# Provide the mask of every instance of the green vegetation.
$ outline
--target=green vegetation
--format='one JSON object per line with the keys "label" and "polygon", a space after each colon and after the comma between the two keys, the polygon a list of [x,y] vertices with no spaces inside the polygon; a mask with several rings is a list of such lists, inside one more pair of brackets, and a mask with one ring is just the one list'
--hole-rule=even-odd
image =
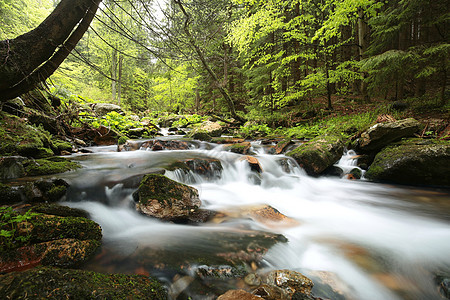
{"label": "green vegetation", "polygon": [[[23,214],[20,214],[12,209],[11,207],[0,207],[0,252],[8,252],[13,249],[26,245],[30,241],[31,237],[31,233],[27,227],[28,222],[33,218],[41,214],[35,213],[30,210]],[[22,226],[19,228],[19,224]]]}

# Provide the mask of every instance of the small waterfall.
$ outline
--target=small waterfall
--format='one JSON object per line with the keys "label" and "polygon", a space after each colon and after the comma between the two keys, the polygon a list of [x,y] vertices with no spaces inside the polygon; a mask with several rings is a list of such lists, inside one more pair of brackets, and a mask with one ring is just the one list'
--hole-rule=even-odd
{"label": "small waterfall", "polygon": [[[262,171],[254,171],[243,155],[222,151],[222,146],[210,145],[186,150],[141,151],[84,154],[76,157],[86,168],[69,174],[67,179],[77,192],[67,197],[66,205],[87,209],[94,220],[102,226],[104,235],[104,247],[125,257],[117,263],[119,270],[130,272],[144,260],[156,265],[166,265],[166,269],[175,268],[184,275],[190,274],[185,264],[191,260],[193,266],[198,265],[197,259],[223,252],[225,245],[234,244],[237,237],[249,232],[267,232],[284,235],[289,242],[274,245],[264,257],[264,267],[271,269],[285,268],[299,271],[314,278],[318,271],[333,275],[341,281],[347,292],[346,299],[440,299],[433,281],[434,271],[450,269],[450,229],[448,212],[432,205],[435,200],[449,201],[449,193],[389,186],[361,181],[353,181],[330,177],[311,178],[291,158],[280,155],[270,155],[256,143],[252,149]],[[221,219],[194,226],[168,223],[142,216],[135,211],[131,194],[137,189],[139,178],[149,172],[160,172],[177,181],[188,184],[198,189],[203,209],[219,212]],[[268,220],[249,217],[248,208],[271,206],[290,220],[289,226],[265,222]],[[176,162],[197,161],[207,162],[212,175],[195,171],[199,164],[189,170],[178,168],[171,171],[163,171]],[[356,168],[356,153],[348,150],[336,165],[346,173]],[[171,281],[171,277],[158,270],[165,281]],[[216,168],[219,161],[222,169]]]}

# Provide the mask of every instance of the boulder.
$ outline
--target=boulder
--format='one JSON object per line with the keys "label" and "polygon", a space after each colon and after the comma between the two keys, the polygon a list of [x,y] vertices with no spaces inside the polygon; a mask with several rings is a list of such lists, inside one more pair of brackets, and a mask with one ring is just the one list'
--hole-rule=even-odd
{"label": "boulder", "polygon": [[270,149],[269,153],[274,154],[281,154],[285,152],[288,147],[295,143],[289,138],[282,140],[277,143],[276,146],[271,149]]}
{"label": "boulder", "polygon": [[257,158],[256,158],[252,156],[246,155],[242,157],[239,160],[247,162],[252,172],[261,173],[263,172],[263,169]]}
{"label": "boulder", "polygon": [[262,298],[258,296],[252,294],[243,290],[229,290],[224,294],[218,297],[217,300],[234,300],[238,299],[243,300],[261,300]]}
{"label": "boulder", "polygon": [[201,204],[201,202],[198,196],[198,191],[194,188],[177,182],[159,174],[151,174],[144,177],[138,189],[133,195],[136,201],[137,199],[136,209],[142,213],[149,216],[165,220],[174,221],[187,221],[191,215],[198,211]]}
{"label": "boulder", "polygon": [[247,155],[248,154],[251,147],[251,143],[249,142],[244,142],[240,143],[228,144],[224,145],[224,151],[229,151],[235,153]]}
{"label": "boulder", "polygon": [[390,145],[377,154],[374,161],[364,176],[369,180],[390,182],[402,184],[450,186],[450,173],[448,169],[450,165],[450,142],[446,141],[435,142],[417,139],[411,139]]}
{"label": "boulder", "polygon": [[1,231],[8,233],[0,237],[0,272],[9,272],[41,264],[48,265],[55,265],[68,267],[76,266],[88,259],[93,255],[100,245],[102,234],[100,226],[96,223],[83,217],[62,217],[29,212],[21,214],[9,208],[5,212],[2,217],[2,224]]}
{"label": "boulder", "polygon": [[344,148],[344,144],[341,137],[329,135],[331,136],[323,136],[315,138],[306,143],[299,145],[297,148],[285,154],[294,158],[297,162],[309,175],[316,176],[339,160],[343,153]]}
{"label": "boulder", "polygon": [[172,171],[176,170],[180,170],[186,174],[192,172],[205,178],[209,180],[219,179],[221,177],[221,173],[223,169],[221,162],[217,159],[209,158],[195,158],[191,159],[187,159],[180,161],[174,162],[166,169]]}
{"label": "boulder", "polygon": [[153,151],[168,150],[185,150],[189,149],[189,147],[188,143],[183,141],[169,140],[149,140],[151,141],[144,142],[140,147],[141,150],[149,150]]}
{"label": "boulder", "polygon": [[211,137],[220,137],[222,133],[223,129],[221,125],[217,122],[205,121],[198,127],[197,127],[191,131],[188,135],[188,137],[193,137],[194,134],[199,133],[205,133],[209,135]]}
{"label": "boulder", "polygon": [[5,299],[131,299],[150,299],[160,300],[167,299],[167,293],[161,283],[152,277],[139,275],[105,274],[82,270],[68,269],[62,269],[50,267],[41,267],[26,271],[10,273],[0,277],[0,295]]}
{"label": "boulder", "polygon": [[27,158],[19,156],[11,156],[7,157],[0,157],[0,180],[12,179],[22,177],[25,175],[25,171],[23,166],[23,162],[27,160]]}
{"label": "boulder", "polygon": [[376,152],[380,150],[391,143],[399,140],[405,137],[411,137],[415,133],[419,131],[420,123],[413,118],[405,119],[393,122],[382,123],[378,123],[373,126],[363,133],[357,142],[356,146],[356,150],[362,152],[368,153],[369,152]]}
{"label": "boulder", "polygon": [[117,105],[109,103],[95,103],[92,108],[97,115],[102,116],[114,111],[120,114],[122,114],[124,113],[121,107]]}
{"label": "boulder", "polygon": [[287,294],[292,296],[297,293],[308,295],[311,295],[311,291],[314,284],[310,279],[298,272],[284,269],[285,270],[275,270],[265,274],[265,282],[270,286],[274,286],[280,288]]}
{"label": "boulder", "polygon": [[83,241],[75,239],[59,239],[56,240],[34,244],[30,246],[26,246],[15,249],[15,253],[12,255],[4,255],[0,256],[0,273],[7,273],[13,271],[27,269],[37,265],[67,267],[76,267],[90,258],[95,254],[101,243],[97,240],[83,240]]}
{"label": "boulder", "polygon": [[102,146],[113,145],[117,144],[120,134],[109,128],[102,125],[100,127],[93,132],[93,140],[96,145]]}

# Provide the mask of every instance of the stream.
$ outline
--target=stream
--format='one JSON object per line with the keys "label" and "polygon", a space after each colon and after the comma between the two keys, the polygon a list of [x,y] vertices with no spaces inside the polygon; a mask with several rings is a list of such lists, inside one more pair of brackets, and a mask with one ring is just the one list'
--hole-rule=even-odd
{"label": "stream", "polygon": [[[150,274],[159,278],[166,284],[173,299],[212,299],[229,289],[243,288],[243,282],[235,277],[213,278],[195,276],[196,268],[205,267],[201,260],[223,252],[229,244],[238,245],[239,237],[261,232],[282,234],[288,242],[278,242],[266,252],[259,263],[249,263],[248,268],[258,272],[280,269],[296,270],[312,279],[316,285],[313,290],[314,296],[333,299],[442,299],[433,278],[437,273],[450,271],[450,195],[449,190],[389,185],[334,177],[311,178],[291,159],[282,155],[270,155],[265,147],[256,142],[252,144],[253,156],[258,159],[263,171],[258,176],[240,154],[223,151],[223,146],[198,142],[190,144],[189,150],[137,151],[115,152],[117,146],[89,148],[93,153],[74,155],[72,159],[81,163],[84,168],[66,175],[65,179],[71,184],[71,189],[62,204],[87,210],[93,220],[101,225],[104,237],[102,251],[86,268],[92,270],[105,272]],[[164,172],[167,177],[198,188],[202,208],[222,213],[208,222],[192,225],[164,222],[141,215],[134,208],[132,194],[136,189],[143,174],[160,171],[176,161],[191,158],[211,158],[220,160],[223,170],[207,177],[177,170]],[[287,217],[280,222],[251,216],[247,211],[266,205],[271,206]],[[354,167],[356,162],[351,151],[336,164],[345,172]],[[335,291],[331,295],[321,286]]]}

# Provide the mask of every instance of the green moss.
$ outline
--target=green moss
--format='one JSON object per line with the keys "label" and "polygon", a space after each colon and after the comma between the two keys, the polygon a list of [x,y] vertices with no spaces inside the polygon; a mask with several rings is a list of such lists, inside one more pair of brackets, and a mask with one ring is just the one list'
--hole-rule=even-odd
{"label": "green moss", "polygon": [[0,148],[0,155],[19,155],[37,158],[47,157],[53,155],[53,153],[50,149],[52,144],[50,134],[39,127],[35,127],[30,125],[23,119],[8,114],[4,112],[0,112],[0,137],[1,141]]}
{"label": "green moss", "polygon": [[87,218],[89,214],[85,211],[81,209],[73,208],[67,206],[63,206],[58,204],[52,204],[43,204],[32,207],[32,211],[40,213],[64,217],[82,217]]}
{"label": "green moss", "polygon": [[139,200],[141,204],[147,205],[150,201],[155,199],[161,202],[167,201],[170,207],[171,205],[171,199],[180,199],[183,197],[183,193],[188,189],[193,194],[192,188],[186,185],[182,184],[170,179],[163,175],[159,174],[149,174],[144,177],[139,187]]}
{"label": "green moss", "polygon": [[93,221],[82,217],[69,217],[47,216],[40,216],[34,218],[30,221],[33,226],[32,233],[32,239],[36,242],[42,242],[59,239],[68,238],[72,238],[80,240],[100,240],[102,237],[101,227]]}
{"label": "green moss", "polygon": [[57,139],[57,140],[52,142],[53,149],[57,151],[57,153],[61,153],[62,151],[66,151],[71,152],[72,150],[72,144],[69,142],[64,141]]}
{"label": "green moss", "polygon": [[63,173],[68,171],[77,169],[81,167],[78,163],[59,157],[54,157],[50,159],[38,159],[34,161],[29,161],[24,164],[26,176],[36,176]]}
{"label": "green moss", "polygon": [[167,299],[167,293],[162,285],[154,278],[138,275],[104,274],[89,271],[62,269],[47,267],[41,267],[30,270],[24,272],[8,274],[0,278],[0,294],[6,298],[23,299],[46,299],[50,298],[55,299],[149,299],[162,300]]}

